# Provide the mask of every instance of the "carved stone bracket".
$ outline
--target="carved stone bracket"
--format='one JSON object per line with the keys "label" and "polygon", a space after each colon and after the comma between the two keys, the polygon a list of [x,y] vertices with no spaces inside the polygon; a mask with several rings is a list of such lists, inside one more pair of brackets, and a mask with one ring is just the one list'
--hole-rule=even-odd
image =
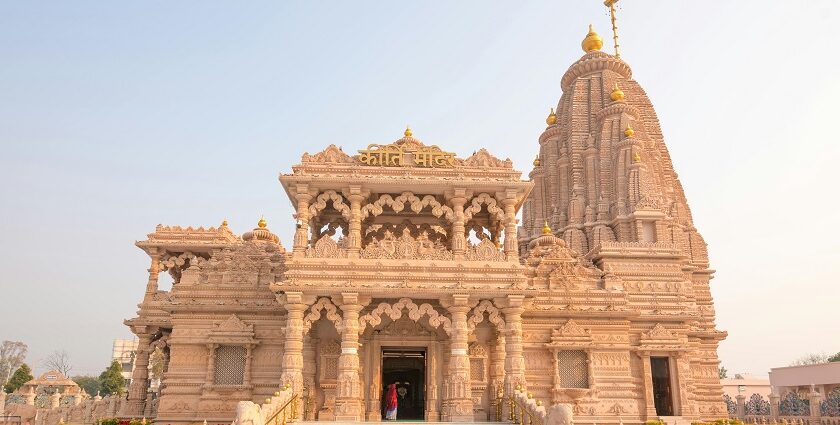
{"label": "carved stone bracket", "polygon": [[359,334],[363,333],[367,325],[378,326],[381,322],[382,313],[391,319],[395,321],[401,318],[404,310],[408,310],[408,317],[415,322],[419,321],[423,316],[428,316],[429,325],[435,328],[442,326],[445,332],[450,336],[452,331],[452,324],[449,318],[440,314],[432,305],[425,303],[418,306],[410,298],[402,298],[393,304],[381,303],[373,310],[359,319]]}
{"label": "carved stone bracket", "polygon": [[321,312],[324,311],[328,320],[333,322],[338,332],[341,333],[343,328],[342,318],[338,311],[338,309],[328,297],[322,297],[313,305],[309,308],[309,313],[304,316],[303,323],[303,330],[304,334],[310,330],[313,323],[321,318]]}
{"label": "carved stone bracket", "polygon": [[501,311],[489,300],[483,300],[472,310],[472,314],[468,319],[467,323],[471,331],[475,329],[476,325],[484,320],[484,312],[488,313],[488,321],[496,326],[497,330],[501,333],[504,333],[506,324],[504,320],[501,316]]}
{"label": "carved stone bracket", "polygon": [[426,206],[432,206],[431,213],[438,218],[443,217],[451,223],[454,221],[454,212],[450,207],[442,204],[432,195],[427,195],[420,198],[411,192],[406,191],[395,197],[388,194],[382,195],[375,201],[361,208],[361,217],[363,220],[371,216],[376,217],[384,212],[383,206],[389,206],[393,211],[398,213],[404,210],[407,204],[413,213],[420,213]]}

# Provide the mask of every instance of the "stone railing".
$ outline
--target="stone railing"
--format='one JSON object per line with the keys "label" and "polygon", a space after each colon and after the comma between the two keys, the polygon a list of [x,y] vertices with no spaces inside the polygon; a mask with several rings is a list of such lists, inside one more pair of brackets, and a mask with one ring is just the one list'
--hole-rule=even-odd
{"label": "stone railing", "polygon": [[98,395],[94,398],[67,395],[66,397],[57,393],[48,397],[48,404],[41,408],[36,405],[34,397],[16,397],[12,395],[0,398],[3,403],[2,415],[11,416],[19,416],[21,425],[57,425],[61,423],[66,424],[96,424],[100,419],[115,417],[123,401],[123,397],[111,396],[102,397]]}
{"label": "stone railing", "polygon": [[819,425],[840,425],[840,392],[834,391],[825,399],[818,392],[812,391],[804,398],[800,398],[799,394],[789,393],[783,398],[771,393],[768,401],[757,394],[753,394],[747,402],[747,397],[742,395],[736,396],[734,406],[730,406],[730,417],[751,424]]}
{"label": "stone railing", "polygon": [[287,386],[277,392],[271,397],[266,399],[265,403],[259,404],[248,401],[240,401],[237,405],[233,425],[279,425],[298,420],[298,397],[293,393],[292,389]]}
{"label": "stone railing", "polygon": [[521,386],[517,386],[517,388],[512,396],[508,398],[507,402],[508,410],[508,421],[515,424],[522,425],[573,425],[573,413],[572,406],[567,404],[558,403],[551,406],[547,409],[542,402],[533,398],[533,395]]}

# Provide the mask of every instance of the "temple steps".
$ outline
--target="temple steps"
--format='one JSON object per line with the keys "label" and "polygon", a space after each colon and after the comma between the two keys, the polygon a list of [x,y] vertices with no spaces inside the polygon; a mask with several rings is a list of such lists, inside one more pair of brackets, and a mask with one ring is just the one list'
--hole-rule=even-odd
{"label": "temple steps", "polygon": [[[419,420],[406,420],[388,421],[385,420],[381,421],[363,421],[359,422],[347,421],[305,421],[295,422],[295,424],[306,425],[322,425],[326,424],[347,425],[372,424],[378,424],[380,425],[392,423],[424,423],[427,421]],[[427,422],[439,425],[499,425],[501,422],[483,422],[476,421],[472,422]],[[671,425],[670,421],[667,425]]]}
{"label": "temple steps", "polygon": [[658,416],[658,418],[662,420],[666,425],[690,425],[692,421],[685,419],[681,416]]}

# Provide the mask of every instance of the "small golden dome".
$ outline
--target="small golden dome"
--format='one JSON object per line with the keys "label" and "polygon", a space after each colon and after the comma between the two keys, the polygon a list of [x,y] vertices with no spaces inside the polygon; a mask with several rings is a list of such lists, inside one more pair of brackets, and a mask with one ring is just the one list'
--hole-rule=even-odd
{"label": "small golden dome", "polygon": [[612,91],[610,95],[611,100],[616,101],[623,101],[625,98],[624,92],[621,90],[616,82]]}
{"label": "small golden dome", "polygon": [[550,235],[553,233],[552,230],[548,224],[546,220],[544,223],[544,226],[542,230],[543,235]]}
{"label": "small golden dome", "polygon": [[551,108],[550,113],[547,117],[546,120],[546,124],[549,126],[556,124],[557,120],[556,114],[553,108]]}
{"label": "small golden dome", "polygon": [[267,223],[264,217],[262,215],[260,219],[258,222],[258,227],[261,228],[266,228],[267,224]]}
{"label": "small golden dome", "polygon": [[541,162],[539,156],[540,155],[537,155],[534,160],[533,163],[534,166],[536,167],[540,166]]}
{"label": "small golden dome", "polygon": [[593,51],[597,51],[601,49],[603,45],[603,41],[601,37],[594,31],[592,24],[589,24],[589,31],[587,35],[582,42],[581,45],[584,51],[588,53]]}
{"label": "small golden dome", "polygon": [[634,163],[638,163],[642,160],[640,155],[638,152],[634,152],[633,156],[632,158]]}
{"label": "small golden dome", "polygon": [[413,133],[410,127],[408,126],[407,126],[404,132],[404,136],[407,137],[412,137]]}
{"label": "small golden dome", "polygon": [[222,223],[221,222],[221,227],[226,227],[228,226],[228,222],[227,219],[224,219]]}
{"label": "small golden dome", "polygon": [[630,138],[634,136],[635,132],[631,126],[629,124],[626,129],[624,131],[624,135],[628,138]]}

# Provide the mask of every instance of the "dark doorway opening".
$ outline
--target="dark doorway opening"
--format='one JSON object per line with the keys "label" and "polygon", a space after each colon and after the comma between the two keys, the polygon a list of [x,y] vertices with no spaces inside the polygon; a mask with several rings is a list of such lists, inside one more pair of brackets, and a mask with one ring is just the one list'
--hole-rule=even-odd
{"label": "dark doorway opening", "polygon": [[381,398],[383,402],[381,408],[382,417],[385,417],[385,397],[387,385],[397,383],[397,420],[423,420],[425,415],[425,375],[426,353],[424,348],[382,348],[382,379]]}
{"label": "dark doorway opening", "polygon": [[673,407],[669,361],[668,357],[651,357],[651,365],[652,379],[654,398],[654,402],[657,415],[662,416],[674,416]]}

